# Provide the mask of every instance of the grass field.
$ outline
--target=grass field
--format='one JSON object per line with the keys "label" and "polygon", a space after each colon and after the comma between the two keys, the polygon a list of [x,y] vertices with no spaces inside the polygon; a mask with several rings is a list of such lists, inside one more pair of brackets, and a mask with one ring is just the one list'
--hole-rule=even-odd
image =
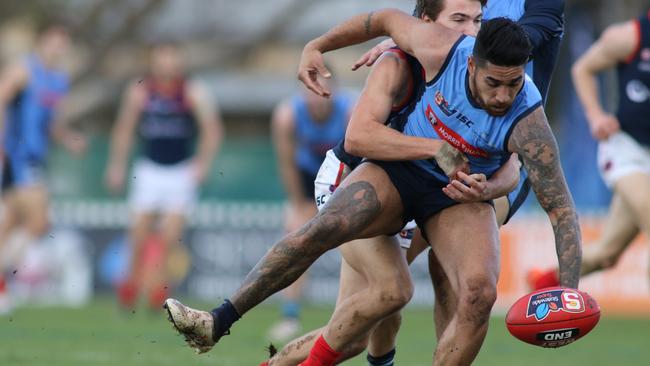
{"label": "grass field", "polygon": [[[237,324],[232,335],[224,338],[211,353],[198,356],[193,353],[167,323],[162,312],[155,314],[144,311],[133,314],[117,313],[112,301],[103,298],[82,309],[38,308],[20,309],[10,316],[0,318],[0,366],[34,365],[55,366],[90,365],[183,365],[212,365],[216,366],[257,365],[265,358],[264,332],[277,317],[277,309],[269,305],[253,311]],[[603,318],[595,330],[579,342],[561,349],[540,349],[517,341],[507,333],[502,318],[495,317],[476,365],[591,365],[650,365],[650,319]],[[431,322],[431,312],[427,309],[409,309],[404,316],[403,328],[399,338],[396,364],[403,366],[430,365],[434,337]],[[310,307],[304,311],[305,326],[311,328],[324,323],[331,309]],[[365,365],[363,358],[359,357],[345,364],[360,366]]]}

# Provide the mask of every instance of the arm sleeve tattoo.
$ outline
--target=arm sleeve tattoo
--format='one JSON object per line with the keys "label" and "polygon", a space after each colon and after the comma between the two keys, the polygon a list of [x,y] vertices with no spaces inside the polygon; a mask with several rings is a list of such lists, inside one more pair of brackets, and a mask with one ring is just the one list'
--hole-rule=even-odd
{"label": "arm sleeve tattoo", "polygon": [[510,137],[508,144],[510,151],[518,153],[523,159],[524,164],[528,170],[530,182],[540,204],[548,215],[553,228],[559,264],[559,276],[561,285],[577,289],[579,279],[581,260],[581,237],[577,213],[570,193],[567,186],[559,160],[559,150],[555,139],[546,118],[543,108],[540,107],[516,125]]}

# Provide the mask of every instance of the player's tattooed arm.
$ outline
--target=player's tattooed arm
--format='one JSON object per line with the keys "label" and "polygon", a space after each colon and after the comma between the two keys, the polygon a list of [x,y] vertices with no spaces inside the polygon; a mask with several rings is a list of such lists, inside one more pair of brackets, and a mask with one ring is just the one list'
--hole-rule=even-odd
{"label": "player's tattooed arm", "polygon": [[523,159],[524,164],[528,171],[530,182],[540,204],[547,213],[553,227],[559,264],[559,275],[561,285],[574,288],[578,287],[581,261],[581,237],[578,218],[571,194],[568,189],[559,160],[559,151],[556,141],[548,123],[542,107],[539,107],[515,126],[508,142],[509,151],[518,153]]}
{"label": "player's tattooed arm", "polygon": [[406,52],[418,58],[426,71],[427,75],[436,75],[445,60],[449,50],[461,34],[445,27],[432,23],[428,23],[395,9],[384,9],[377,11],[358,15],[332,28],[324,34],[308,43],[303,50],[298,71],[298,78],[311,90],[320,96],[329,96],[329,90],[320,84],[317,79],[318,74],[328,78],[330,74],[323,62],[323,53],[364,42],[380,36],[391,36],[398,46]]}

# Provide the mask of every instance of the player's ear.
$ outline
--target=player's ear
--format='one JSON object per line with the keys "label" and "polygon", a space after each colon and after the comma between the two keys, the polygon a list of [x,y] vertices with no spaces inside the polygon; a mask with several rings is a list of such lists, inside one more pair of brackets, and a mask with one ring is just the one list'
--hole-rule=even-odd
{"label": "player's ear", "polygon": [[424,14],[422,14],[421,19],[428,23],[432,23],[433,21],[428,15]]}
{"label": "player's ear", "polygon": [[472,75],[475,73],[475,69],[476,67],[475,62],[473,56],[469,56],[468,59],[468,70],[471,75]]}

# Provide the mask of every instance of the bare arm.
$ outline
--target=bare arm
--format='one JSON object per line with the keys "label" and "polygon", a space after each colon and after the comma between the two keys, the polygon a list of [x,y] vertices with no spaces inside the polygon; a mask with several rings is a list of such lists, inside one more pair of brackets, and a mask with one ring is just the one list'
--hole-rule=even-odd
{"label": "bare arm", "polygon": [[299,78],[309,89],[322,96],[329,96],[329,91],[321,86],[317,81],[316,75],[320,74],[328,78],[329,74],[322,61],[322,53],[364,42],[380,36],[390,36],[401,49],[417,58],[423,66],[427,74],[432,76],[436,75],[453,43],[459,38],[461,34],[434,23],[428,23],[395,9],[385,9],[356,16],[345,22],[331,29],[323,35],[309,42],[304,48],[298,74]]}
{"label": "bare arm", "polygon": [[411,82],[408,63],[396,54],[388,52],[381,57],[367,78],[365,87],[354,109],[346,132],[345,147],[346,151],[354,155],[379,160],[412,160],[429,159],[435,156],[440,149],[441,141],[404,135],[396,130],[385,125],[394,105],[399,104],[401,100],[405,98]]}
{"label": "bare arm", "polygon": [[0,76],[0,141],[4,141],[5,115],[8,106],[27,83],[29,78],[29,74],[27,68],[22,64],[15,64],[10,66],[9,66],[4,70]]}
{"label": "bare arm", "polygon": [[559,150],[555,139],[548,123],[542,106],[521,120],[515,127],[508,142],[509,150],[517,153],[523,158],[524,164],[529,173],[529,180],[540,204],[549,216],[555,236],[556,251],[558,256],[560,284],[567,287],[577,288],[579,280],[581,260],[581,237],[577,214],[572,197],[568,189],[559,160]]}
{"label": "bare arm", "polygon": [[615,117],[605,112],[600,102],[598,83],[596,76],[599,72],[614,67],[617,63],[625,61],[634,51],[638,41],[634,27],[634,21],[612,26],[606,30],[599,40],[592,45],[575,63],[571,70],[576,91],[584,109],[594,137],[600,140],[605,138],[618,130],[619,126]]}
{"label": "bare arm", "polygon": [[394,53],[387,52],[379,61],[367,79],[366,85],[354,109],[346,132],[345,149],[351,154],[377,160],[392,161],[418,160],[434,158],[449,177],[455,177],[458,171],[469,171],[466,158],[460,151],[451,147],[444,141],[405,135],[385,125],[394,106],[399,104],[410,97],[409,92],[411,87],[410,65],[403,59]]}
{"label": "bare arm", "polygon": [[134,82],[128,88],[122,100],[117,120],[111,134],[109,161],[107,165],[106,180],[107,186],[113,191],[118,191],[122,189],[124,182],[127,161],[133,138],[146,96],[146,91],[143,85]]}
{"label": "bare arm", "polygon": [[199,128],[199,139],[195,159],[196,178],[199,183],[203,182],[208,173],[223,138],[224,131],[222,122],[217,105],[213,100],[209,92],[200,84],[193,82],[188,85],[188,99],[190,106]]}
{"label": "bare arm", "polygon": [[271,124],[273,141],[276,151],[278,162],[278,166],[283,183],[289,199],[290,203],[294,205],[303,200],[305,196],[300,180],[299,173],[294,159],[294,155],[296,147],[295,134],[295,125],[294,114],[289,101],[283,101],[275,110],[273,114]]}

